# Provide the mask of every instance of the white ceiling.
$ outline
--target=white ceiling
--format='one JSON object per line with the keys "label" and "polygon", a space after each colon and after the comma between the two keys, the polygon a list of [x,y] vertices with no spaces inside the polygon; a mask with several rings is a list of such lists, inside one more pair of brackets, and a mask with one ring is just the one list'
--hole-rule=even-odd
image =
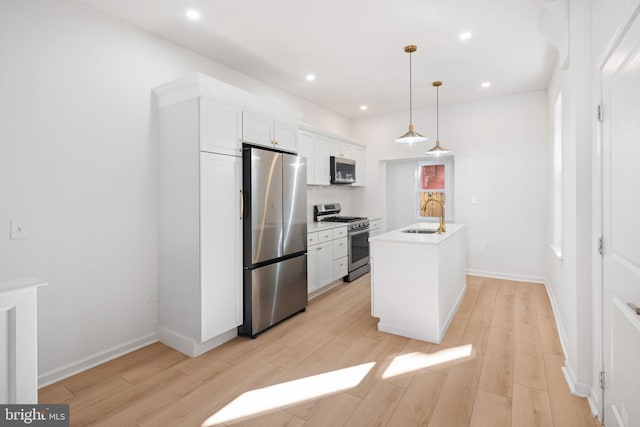
{"label": "white ceiling", "polygon": [[[409,59],[403,48],[408,44],[418,45],[418,51],[412,55],[414,109],[435,105],[435,90],[430,83],[435,80],[445,81],[439,92],[441,105],[547,88],[554,58],[553,50],[536,28],[543,0],[192,0],[80,0],[101,11],[211,58],[236,70],[330,109],[348,118],[408,110]],[[184,14],[190,8],[197,9],[202,15],[199,21],[189,21]],[[464,30],[473,32],[472,38],[463,42],[457,37]],[[316,82],[308,82],[304,77],[309,73],[317,74]],[[479,87],[482,81],[490,81],[492,86],[486,90]],[[367,104],[369,109],[363,113],[358,107]]]}

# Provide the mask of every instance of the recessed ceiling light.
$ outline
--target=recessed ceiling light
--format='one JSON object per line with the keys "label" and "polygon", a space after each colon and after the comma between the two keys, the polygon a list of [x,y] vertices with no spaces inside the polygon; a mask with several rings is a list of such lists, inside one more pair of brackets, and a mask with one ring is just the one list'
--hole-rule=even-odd
{"label": "recessed ceiling light", "polygon": [[459,39],[462,40],[467,40],[471,38],[472,34],[471,32],[466,31],[459,34]]}
{"label": "recessed ceiling light", "polygon": [[316,78],[317,77],[313,74],[307,74],[306,76],[306,80],[310,81],[314,81]]}
{"label": "recessed ceiling light", "polygon": [[482,88],[487,88],[491,86],[491,83],[489,82],[483,82],[481,85]]}
{"label": "recessed ceiling light", "polygon": [[360,110],[365,111],[368,109],[368,106],[364,105],[361,105],[360,108]]}
{"label": "recessed ceiling light", "polygon": [[190,19],[192,20],[196,20],[200,19],[201,15],[199,11],[191,9],[186,12],[186,16]]}

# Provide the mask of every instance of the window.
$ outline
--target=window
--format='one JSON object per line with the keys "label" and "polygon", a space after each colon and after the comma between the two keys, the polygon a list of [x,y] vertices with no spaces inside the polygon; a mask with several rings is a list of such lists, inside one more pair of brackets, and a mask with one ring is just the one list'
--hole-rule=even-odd
{"label": "window", "polygon": [[[416,218],[423,220],[438,220],[441,214],[441,203],[445,210],[445,217],[447,221],[453,221],[453,155],[445,158],[431,161],[422,161],[417,163],[416,172]],[[438,202],[429,202],[430,199],[436,200]]]}
{"label": "window", "polygon": [[554,105],[554,119],[553,124],[554,128],[553,139],[553,241],[551,246],[558,258],[562,257],[562,183],[563,179],[562,174],[562,94],[559,94]]}

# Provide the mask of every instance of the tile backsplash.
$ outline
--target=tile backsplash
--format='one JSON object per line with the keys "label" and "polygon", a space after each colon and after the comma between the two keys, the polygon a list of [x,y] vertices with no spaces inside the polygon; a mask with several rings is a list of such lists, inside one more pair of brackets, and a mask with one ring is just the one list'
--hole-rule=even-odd
{"label": "tile backsplash", "polygon": [[363,187],[341,186],[307,186],[307,218],[309,222],[313,222],[313,209],[314,205],[326,203],[340,203],[342,208],[341,215],[352,215],[361,214],[358,210],[358,213],[352,203],[355,194],[363,190]]}

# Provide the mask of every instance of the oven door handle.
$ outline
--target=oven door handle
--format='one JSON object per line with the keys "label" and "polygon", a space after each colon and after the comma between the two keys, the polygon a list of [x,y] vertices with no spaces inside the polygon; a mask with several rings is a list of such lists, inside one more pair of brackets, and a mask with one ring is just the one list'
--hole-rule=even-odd
{"label": "oven door handle", "polygon": [[355,236],[366,233],[369,233],[370,230],[368,228],[363,230],[353,231],[349,232],[349,236]]}

